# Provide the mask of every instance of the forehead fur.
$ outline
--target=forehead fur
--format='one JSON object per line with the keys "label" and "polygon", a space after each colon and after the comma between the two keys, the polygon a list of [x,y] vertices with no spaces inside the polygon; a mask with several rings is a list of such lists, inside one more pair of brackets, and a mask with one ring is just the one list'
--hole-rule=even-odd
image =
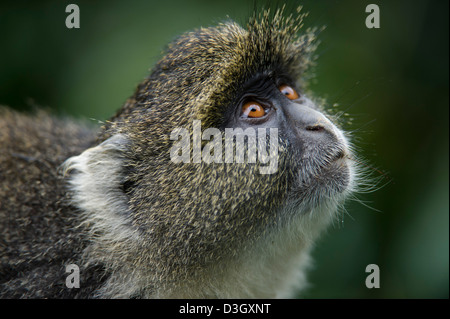
{"label": "forehead fur", "polygon": [[[149,77],[139,86],[135,94],[122,109],[122,120],[126,114],[140,117],[138,122],[157,121],[164,120],[163,126],[187,126],[194,119],[202,120],[202,127],[219,127],[225,111],[245,82],[257,74],[265,74],[273,78],[280,74],[287,75],[294,81],[298,80],[311,63],[311,57],[315,47],[315,30],[308,29],[300,35],[299,31],[302,26],[302,21],[305,15],[298,10],[296,15],[284,16],[282,9],[272,14],[268,10],[251,17],[245,28],[230,20],[214,27],[202,28],[183,34],[169,45],[163,58],[157,63]],[[120,114],[116,119],[120,119]]]}

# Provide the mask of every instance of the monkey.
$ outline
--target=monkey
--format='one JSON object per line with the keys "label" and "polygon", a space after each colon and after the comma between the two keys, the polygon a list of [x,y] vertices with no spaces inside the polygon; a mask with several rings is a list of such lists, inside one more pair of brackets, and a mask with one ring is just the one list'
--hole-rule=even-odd
{"label": "monkey", "polygon": [[[267,10],[252,15],[244,28],[232,20],[182,34],[168,45],[164,54],[119,111],[99,128],[67,118],[59,118],[41,111],[34,115],[24,115],[2,108],[0,115],[0,261],[0,298],[291,298],[308,285],[306,275],[311,263],[310,253],[317,239],[337,217],[339,209],[356,188],[358,174],[349,137],[325,111],[324,105],[309,92],[307,71],[314,65],[317,29],[301,29],[306,13],[298,11],[288,16],[281,8],[272,14]],[[244,149],[249,151],[252,129],[259,144],[258,155],[276,145],[276,169],[265,174],[262,160],[251,162],[249,156],[242,162],[225,161],[218,148],[207,148],[208,138],[195,141],[195,121],[199,121],[204,138],[207,128],[222,133],[232,128],[235,135],[227,141],[238,150],[238,139],[244,134]],[[170,154],[179,139],[171,139],[171,133],[182,127],[188,132],[188,154],[192,155],[195,147],[218,156],[212,161],[173,161]],[[80,288],[67,288],[65,266],[72,264],[80,266]],[[214,136],[214,142],[226,143],[224,135]]]}

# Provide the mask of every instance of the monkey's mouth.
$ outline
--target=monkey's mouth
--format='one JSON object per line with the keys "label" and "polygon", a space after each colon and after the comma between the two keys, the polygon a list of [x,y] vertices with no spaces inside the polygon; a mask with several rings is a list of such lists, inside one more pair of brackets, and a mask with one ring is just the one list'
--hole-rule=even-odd
{"label": "monkey's mouth", "polygon": [[[325,161],[324,165],[319,165],[321,166],[319,170],[319,175],[324,175],[325,178],[332,178],[337,177],[335,174],[342,170],[347,171],[347,168],[349,156],[346,151],[342,150],[339,150],[338,152],[329,159]],[[317,177],[320,178],[320,176]]]}
{"label": "monkey's mouth", "polygon": [[308,203],[315,206],[325,200],[331,199],[344,193],[350,185],[351,175],[349,164],[349,154],[344,150],[339,150],[333,155],[323,159],[320,163],[312,161],[304,162],[303,166],[309,167],[309,170],[301,169],[294,194],[295,198],[306,204]]}
{"label": "monkey's mouth", "polygon": [[330,162],[332,163],[337,162],[344,159],[348,157],[347,153],[343,150],[339,150],[332,158]]}
{"label": "monkey's mouth", "polygon": [[338,153],[331,158],[324,167],[326,169],[336,168],[343,167],[347,165],[347,161],[349,157],[349,155],[343,150],[339,150]]}

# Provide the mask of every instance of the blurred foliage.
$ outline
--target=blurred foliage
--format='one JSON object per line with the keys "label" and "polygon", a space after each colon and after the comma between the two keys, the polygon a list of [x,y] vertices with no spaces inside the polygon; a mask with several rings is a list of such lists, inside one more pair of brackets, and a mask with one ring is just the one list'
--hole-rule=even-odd
{"label": "blurred foliage", "polygon": [[[302,4],[310,14],[306,21],[309,26],[326,26],[320,37],[315,80],[311,87],[317,96],[325,97],[330,106],[337,103],[344,128],[352,133],[355,146],[375,179],[379,178],[378,191],[357,195],[358,199],[348,202],[342,219],[323,236],[314,250],[315,265],[310,274],[311,286],[304,297],[311,298],[449,298],[449,90],[448,1],[373,0],[369,1],[310,1],[286,1],[288,11]],[[165,45],[182,32],[198,27],[212,25],[229,17],[243,24],[256,7],[277,7],[272,3],[240,0],[213,2],[204,0],[126,1],[58,1],[0,2],[0,104],[23,110],[30,110],[36,105],[50,108],[56,113],[99,120],[107,119],[118,109],[161,55]],[[381,29],[365,28],[365,6],[370,3],[378,3],[381,13]],[[376,263],[381,269],[381,289],[365,288],[365,266]],[[71,2],[80,6],[81,29],[65,28],[65,8]]]}

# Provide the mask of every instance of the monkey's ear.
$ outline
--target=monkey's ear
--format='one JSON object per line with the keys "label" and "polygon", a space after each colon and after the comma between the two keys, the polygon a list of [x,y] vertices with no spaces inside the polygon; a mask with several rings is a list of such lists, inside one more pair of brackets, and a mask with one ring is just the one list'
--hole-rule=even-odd
{"label": "monkey's ear", "polygon": [[89,221],[104,228],[109,226],[115,228],[119,224],[127,224],[125,220],[121,220],[127,216],[128,208],[127,199],[123,189],[124,179],[125,181],[124,171],[125,153],[127,149],[128,141],[124,135],[117,133],[99,145],[88,149],[79,155],[70,158],[62,165],[63,173],[68,179],[73,204],[81,210]]}

